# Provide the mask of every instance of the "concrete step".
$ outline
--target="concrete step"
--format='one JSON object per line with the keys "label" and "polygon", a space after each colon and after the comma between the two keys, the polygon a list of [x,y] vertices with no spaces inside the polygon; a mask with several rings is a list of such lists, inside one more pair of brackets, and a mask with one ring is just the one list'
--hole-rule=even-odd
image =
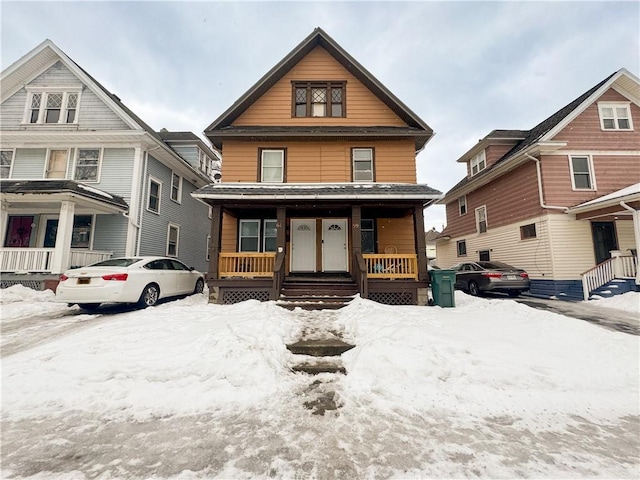
{"label": "concrete step", "polygon": [[314,357],[336,357],[349,350],[356,347],[336,338],[331,338],[329,339],[314,339],[302,340],[286,346],[288,350],[297,355],[306,355]]}
{"label": "concrete step", "polygon": [[303,362],[295,365],[291,368],[295,372],[300,372],[312,375],[317,375],[323,373],[342,374],[346,374],[346,370],[340,362],[332,361],[322,361],[318,362]]}

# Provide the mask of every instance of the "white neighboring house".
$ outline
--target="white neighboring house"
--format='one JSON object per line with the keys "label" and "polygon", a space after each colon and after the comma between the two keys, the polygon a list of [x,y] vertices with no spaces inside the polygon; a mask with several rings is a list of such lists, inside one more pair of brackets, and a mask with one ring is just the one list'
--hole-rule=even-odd
{"label": "white neighboring house", "polygon": [[148,255],[165,255],[175,257],[200,270],[207,271],[210,216],[208,206],[192,197],[190,193],[212,182],[220,159],[208,145],[191,132],[156,132],[50,41],[46,40],[1,73],[0,142],[0,198],[1,202],[0,231],[0,266],[3,287],[16,283],[43,288],[41,278],[50,278],[70,267],[81,266],[113,256]]}

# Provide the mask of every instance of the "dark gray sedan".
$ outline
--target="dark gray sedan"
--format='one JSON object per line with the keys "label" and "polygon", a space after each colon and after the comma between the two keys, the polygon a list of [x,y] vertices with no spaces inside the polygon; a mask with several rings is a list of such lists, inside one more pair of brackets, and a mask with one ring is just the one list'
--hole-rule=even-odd
{"label": "dark gray sedan", "polygon": [[526,271],[501,262],[493,261],[480,261],[478,262],[469,262],[461,263],[451,268],[456,271],[456,279],[455,288],[466,291],[472,295],[479,295],[483,292],[488,291],[495,291],[504,292],[512,297],[516,297],[524,291],[529,291],[530,283],[529,277]]}

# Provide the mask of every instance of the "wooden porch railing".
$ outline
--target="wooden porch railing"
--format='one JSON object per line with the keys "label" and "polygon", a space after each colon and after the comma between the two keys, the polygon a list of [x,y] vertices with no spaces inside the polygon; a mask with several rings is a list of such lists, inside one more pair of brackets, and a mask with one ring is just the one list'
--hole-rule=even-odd
{"label": "wooden porch railing", "polygon": [[[0,248],[0,271],[7,272],[50,272],[53,261],[55,257],[55,248]],[[112,252],[75,249],[71,249],[69,266],[74,267],[79,267],[107,259],[112,256]]]}
{"label": "wooden porch railing", "polygon": [[219,253],[219,277],[272,277],[274,270],[275,253],[248,253],[243,252],[239,253]]}
{"label": "wooden porch railing", "polygon": [[362,254],[366,267],[367,278],[403,279],[401,278],[418,280],[417,254]]}

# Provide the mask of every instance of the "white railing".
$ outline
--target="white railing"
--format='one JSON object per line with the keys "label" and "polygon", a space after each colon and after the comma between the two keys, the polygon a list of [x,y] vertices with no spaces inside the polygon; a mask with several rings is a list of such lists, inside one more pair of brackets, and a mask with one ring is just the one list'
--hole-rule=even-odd
{"label": "white railing", "polygon": [[623,278],[635,278],[637,275],[638,265],[638,261],[637,256],[622,256],[619,257],[621,265],[622,275]]}
{"label": "white railing", "polygon": [[588,300],[591,292],[603,285],[609,282],[615,278],[614,271],[613,258],[610,258],[581,274],[582,280],[584,300]]}
{"label": "white railing", "polygon": [[[0,271],[5,272],[51,272],[51,266],[54,260],[55,254],[55,248],[0,248]],[[83,266],[110,258],[113,252],[72,249],[70,256],[70,266]]]}

